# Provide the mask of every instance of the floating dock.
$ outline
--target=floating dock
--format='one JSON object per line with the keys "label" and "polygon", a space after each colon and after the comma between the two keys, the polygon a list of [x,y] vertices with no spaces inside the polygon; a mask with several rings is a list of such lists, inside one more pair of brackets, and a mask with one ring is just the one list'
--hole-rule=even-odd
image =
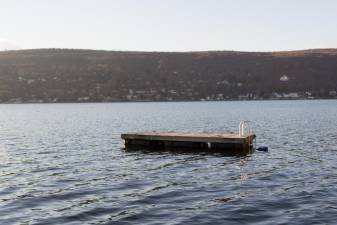
{"label": "floating dock", "polygon": [[256,137],[254,133],[249,132],[248,134],[244,134],[241,130],[239,134],[231,133],[188,133],[166,132],[150,132],[132,133],[122,134],[121,137],[125,142],[125,149],[139,149],[162,150],[188,150],[196,152],[196,151],[219,152],[228,155],[246,155],[252,153],[254,150],[253,144]]}

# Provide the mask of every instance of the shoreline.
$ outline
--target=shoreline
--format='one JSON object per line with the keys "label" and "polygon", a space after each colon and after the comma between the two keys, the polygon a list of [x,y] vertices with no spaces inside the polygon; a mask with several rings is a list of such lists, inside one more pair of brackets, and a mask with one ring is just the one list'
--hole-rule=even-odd
{"label": "shoreline", "polygon": [[35,104],[94,104],[115,103],[185,103],[190,103],[198,102],[203,103],[212,102],[251,102],[272,101],[324,101],[329,100],[334,101],[332,100],[337,100],[337,98],[317,98],[315,99],[261,99],[243,100],[239,100],[235,99],[231,100],[210,100],[206,101],[196,100],[191,100],[171,101],[151,101],[153,100],[145,101],[105,101],[107,102],[102,101],[98,101],[76,102],[77,101],[71,102],[21,102],[1,102],[0,105],[13,105],[18,104],[16,105]]}

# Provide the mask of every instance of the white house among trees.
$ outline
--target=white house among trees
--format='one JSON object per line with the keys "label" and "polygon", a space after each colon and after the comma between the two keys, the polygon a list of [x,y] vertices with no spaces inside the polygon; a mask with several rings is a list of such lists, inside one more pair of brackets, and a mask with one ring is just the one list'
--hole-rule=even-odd
{"label": "white house among trees", "polygon": [[285,75],[284,75],[280,77],[280,81],[284,82],[289,81],[289,77]]}

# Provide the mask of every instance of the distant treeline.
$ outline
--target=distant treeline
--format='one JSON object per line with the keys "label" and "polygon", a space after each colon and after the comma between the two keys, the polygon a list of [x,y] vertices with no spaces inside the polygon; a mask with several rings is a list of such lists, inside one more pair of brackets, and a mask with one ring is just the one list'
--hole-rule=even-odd
{"label": "distant treeline", "polygon": [[337,49],[324,49],[283,52],[263,52],[259,53],[223,51],[175,53],[151,52],[128,52],[60,49],[38,49],[36,50],[25,50],[0,52],[0,102],[83,102],[138,101],[185,101],[208,100],[263,99],[336,98],[337,84]]}

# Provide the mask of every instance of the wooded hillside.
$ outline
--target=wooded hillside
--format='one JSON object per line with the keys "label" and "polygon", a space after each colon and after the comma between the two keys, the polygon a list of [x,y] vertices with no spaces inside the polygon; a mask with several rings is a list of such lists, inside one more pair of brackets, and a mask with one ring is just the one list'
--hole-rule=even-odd
{"label": "wooded hillside", "polygon": [[154,52],[129,52],[53,49],[44,49],[42,50],[27,50],[0,52],[0,102],[72,102],[131,101],[161,101],[257,99],[335,98],[337,89],[337,49],[322,49],[301,51],[256,53],[227,51],[211,52],[168,53]]}

